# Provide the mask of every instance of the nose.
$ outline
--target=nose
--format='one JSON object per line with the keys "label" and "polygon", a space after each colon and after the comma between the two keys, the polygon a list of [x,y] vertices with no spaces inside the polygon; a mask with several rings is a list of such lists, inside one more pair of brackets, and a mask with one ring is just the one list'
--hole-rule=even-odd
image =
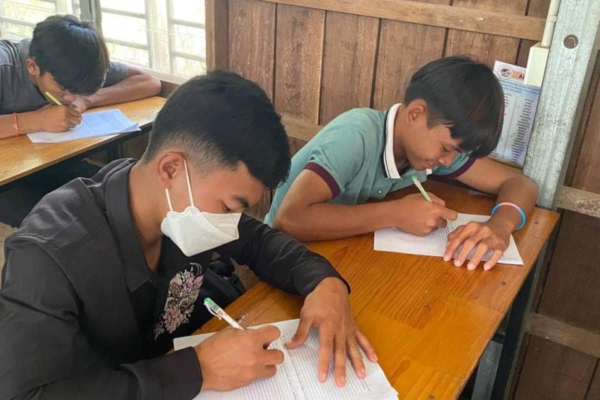
{"label": "nose", "polygon": [[443,166],[446,167],[450,166],[452,163],[457,154],[456,152],[452,152],[438,159],[438,163]]}

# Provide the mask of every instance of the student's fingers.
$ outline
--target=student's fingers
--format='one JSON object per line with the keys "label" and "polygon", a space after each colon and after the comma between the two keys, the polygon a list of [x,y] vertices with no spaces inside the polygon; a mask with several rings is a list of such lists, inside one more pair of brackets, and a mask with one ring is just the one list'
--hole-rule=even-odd
{"label": "student's fingers", "polygon": [[455,259],[454,265],[458,267],[462,266],[473,249],[481,242],[483,238],[479,234],[474,234],[466,239],[462,244],[462,247],[459,252]]}
{"label": "student's fingers", "polygon": [[343,387],[346,382],[346,359],[347,361],[346,352],[346,337],[337,336],[334,341],[335,342],[334,349],[334,370],[335,380],[338,387]]}
{"label": "student's fingers", "polygon": [[71,116],[79,118],[81,118],[82,114],[73,106],[66,106],[68,114]]}
{"label": "student's fingers", "polygon": [[364,379],[366,376],[366,372],[364,364],[356,339],[349,339],[348,344],[347,353],[356,374],[359,378]]}
{"label": "student's fingers", "polygon": [[493,254],[490,258],[484,265],[484,270],[487,271],[493,268],[497,263],[503,254],[503,251],[499,250],[495,250]]}
{"label": "student's fingers", "polygon": [[275,365],[268,365],[264,367],[263,367],[259,370],[257,378],[270,378],[276,375],[277,369]]}
{"label": "student's fingers", "polygon": [[325,382],[328,374],[330,362],[333,355],[333,347],[334,337],[333,333],[327,330],[322,330],[319,332],[320,344],[319,348],[318,367],[318,378],[320,382]]}
{"label": "student's fingers", "polygon": [[369,341],[364,334],[363,335],[360,331],[356,331],[356,338],[357,342],[367,356],[368,359],[373,362],[377,362],[378,358],[375,351],[373,347]]}
{"label": "student's fingers", "polygon": [[480,241],[477,245],[476,250],[472,258],[468,262],[467,266],[468,270],[475,270],[479,264],[481,260],[486,254],[488,252],[489,248],[488,244],[484,241]]}
{"label": "student's fingers", "polygon": [[447,220],[443,218],[439,217],[436,222],[436,227],[439,228],[445,228],[447,225]]}
{"label": "student's fingers", "polygon": [[310,332],[310,329],[312,325],[312,320],[307,318],[302,318],[301,316],[300,322],[298,328],[296,332],[293,336],[291,340],[285,343],[286,348],[291,349],[297,348],[305,342]]}
{"label": "student's fingers", "polygon": [[456,220],[458,216],[457,212],[451,209],[441,206],[436,207],[438,208],[439,216],[447,220],[451,220],[452,221]]}
{"label": "student's fingers", "polygon": [[279,365],[283,363],[284,361],[284,354],[281,350],[275,349],[270,349],[268,350],[264,350],[262,353],[261,359],[261,363],[268,366],[269,365]]}
{"label": "student's fingers", "polygon": [[445,253],[443,257],[444,261],[450,261],[462,243],[470,234],[465,234],[466,228],[464,225],[459,227],[448,235],[448,240]]}
{"label": "student's fingers", "polygon": [[434,193],[427,192],[429,196],[433,203],[441,206],[445,206],[445,201],[442,199],[433,194]]}
{"label": "student's fingers", "polygon": [[280,330],[276,326],[268,325],[263,327],[249,331],[253,337],[253,339],[257,341],[261,346],[265,348],[269,346],[273,342],[279,338],[281,334]]}

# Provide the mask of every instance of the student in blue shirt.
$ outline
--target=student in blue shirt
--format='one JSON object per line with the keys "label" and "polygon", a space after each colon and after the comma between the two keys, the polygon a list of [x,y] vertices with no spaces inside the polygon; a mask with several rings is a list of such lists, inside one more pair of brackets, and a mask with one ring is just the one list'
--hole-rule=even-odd
{"label": "student in blue shirt", "polygon": [[471,271],[491,248],[493,254],[483,267],[487,271],[494,266],[508,246],[511,233],[524,225],[527,216],[533,209],[537,196],[537,185],[524,175],[486,157],[497,145],[500,138],[504,111],[504,101],[501,87],[490,68],[467,57],[448,57],[426,64],[412,77],[402,104],[396,104],[385,112],[366,108],[350,110],[334,119],[294,156],[289,180],[277,190],[265,222],[290,234],[303,241],[334,239],[372,232],[379,229],[393,227],[418,235],[425,235],[446,225],[447,220],[455,220],[458,213],[446,207],[443,200],[431,193],[432,203],[427,202],[421,194],[410,195],[398,200],[364,204],[369,198],[382,199],[389,193],[410,186],[413,174],[422,181],[426,180],[428,172],[454,179],[475,189],[498,196],[498,205],[487,223],[470,223],[460,227],[449,235],[449,244],[444,258],[447,262],[454,257],[455,266],[462,266],[471,250],[476,248],[475,255],[467,265]]}

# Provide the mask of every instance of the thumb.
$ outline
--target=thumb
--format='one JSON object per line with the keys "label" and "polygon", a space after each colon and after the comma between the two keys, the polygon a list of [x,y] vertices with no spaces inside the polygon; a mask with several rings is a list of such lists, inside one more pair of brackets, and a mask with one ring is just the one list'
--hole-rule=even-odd
{"label": "thumb", "polygon": [[312,325],[312,320],[307,319],[301,317],[299,325],[297,330],[292,339],[285,344],[286,348],[291,349],[297,348],[305,342],[310,332],[310,329]]}

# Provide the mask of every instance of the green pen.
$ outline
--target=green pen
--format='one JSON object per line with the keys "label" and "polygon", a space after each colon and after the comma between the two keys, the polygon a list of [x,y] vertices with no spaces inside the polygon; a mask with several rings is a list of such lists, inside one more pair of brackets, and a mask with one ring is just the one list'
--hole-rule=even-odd
{"label": "green pen", "polygon": [[46,96],[48,96],[56,105],[61,106],[62,106],[61,102],[56,99],[51,93],[47,92],[45,92]]}
{"label": "green pen", "polygon": [[228,324],[234,328],[241,330],[245,329],[230,316],[219,306],[211,299],[207,297],[204,301],[205,306],[211,314],[217,317],[217,318],[225,320]]}
{"label": "green pen", "polygon": [[421,183],[414,174],[412,177],[412,180],[415,185],[419,190],[427,202],[433,202],[423,187]]}

